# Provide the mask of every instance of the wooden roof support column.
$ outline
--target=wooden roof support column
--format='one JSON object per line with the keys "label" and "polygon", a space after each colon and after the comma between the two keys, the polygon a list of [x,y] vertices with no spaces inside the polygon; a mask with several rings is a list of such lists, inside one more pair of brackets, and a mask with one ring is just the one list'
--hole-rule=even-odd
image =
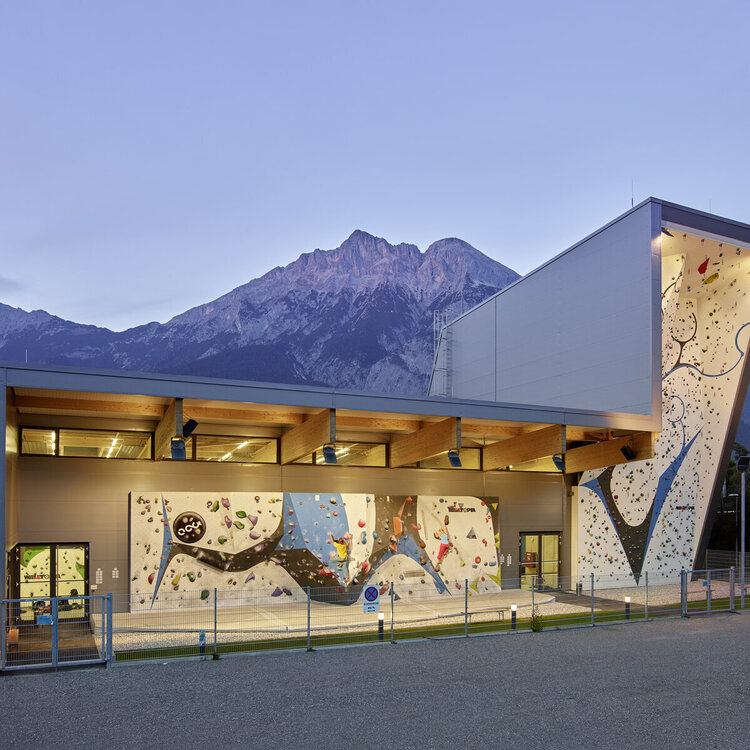
{"label": "wooden roof support column", "polygon": [[435,455],[453,449],[461,449],[461,418],[448,418],[439,422],[427,424],[417,431],[391,441],[390,446],[390,467],[395,468],[417,462]]}
{"label": "wooden roof support column", "polygon": [[281,464],[288,464],[310,454],[326,444],[335,442],[336,436],[336,428],[335,409],[325,409],[317,414],[310,416],[303,422],[285,433],[281,438],[280,454],[281,458]]}
{"label": "wooden roof support column", "polygon": [[565,426],[553,425],[548,427],[533,431],[516,437],[503,440],[487,445],[483,449],[483,467],[485,471],[506,468],[510,466],[565,452],[566,442]]}
{"label": "wooden roof support column", "polygon": [[574,473],[630,462],[621,451],[624,446],[628,446],[636,455],[630,461],[646,460],[654,457],[654,433],[642,433],[632,436],[613,439],[594,444],[572,449],[565,454],[565,461],[566,473]]}
{"label": "wooden roof support column", "polygon": [[154,456],[157,461],[162,459],[168,448],[170,448],[172,438],[178,435],[182,436],[183,422],[183,403],[181,398],[175,398],[168,406],[157,426],[154,435]]}

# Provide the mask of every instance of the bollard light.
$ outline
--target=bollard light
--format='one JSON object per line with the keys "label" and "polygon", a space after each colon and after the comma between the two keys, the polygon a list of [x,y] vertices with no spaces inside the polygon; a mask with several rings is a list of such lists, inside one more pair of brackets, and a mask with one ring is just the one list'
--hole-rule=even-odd
{"label": "bollard light", "polygon": [[630,609],[631,597],[626,595],[625,600],[625,618],[626,620],[630,620]]}
{"label": "bollard light", "polygon": [[511,629],[516,631],[517,623],[517,605],[512,603],[511,608]]}
{"label": "bollard light", "polygon": [[384,613],[380,612],[378,615],[378,640],[383,642],[384,636]]}

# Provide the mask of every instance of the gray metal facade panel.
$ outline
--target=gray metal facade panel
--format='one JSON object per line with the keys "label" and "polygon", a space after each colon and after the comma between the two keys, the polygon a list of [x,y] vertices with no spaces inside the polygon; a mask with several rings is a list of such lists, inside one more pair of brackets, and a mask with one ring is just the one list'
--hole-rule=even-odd
{"label": "gray metal facade panel", "polygon": [[[658,295],[653,291],[659,287],[652,255],[652,205],[648,203],[635,210],[495,296],[497,333],[495,343],[497,400],[502,402],[537,403],[560,407],[641,414],[658,421],[658,415],[652,415],[655,372],[653,334],[659,324]],[[483,327],[477,318],[484,304],[450,325]],[[454,357],[454,381],[462,381],[461,369],[474,369],[476,364]],[[457,397],[474,398],[475,392],[453,390]]]}

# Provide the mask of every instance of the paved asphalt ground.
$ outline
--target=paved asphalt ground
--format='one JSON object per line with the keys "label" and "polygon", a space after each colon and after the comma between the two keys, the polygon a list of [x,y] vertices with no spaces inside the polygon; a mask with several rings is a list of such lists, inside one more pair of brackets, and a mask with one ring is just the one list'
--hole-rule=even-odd
{"label": "paved asphalt ground", "polygon": [[4,675],[0,679],[0,746],[3,750],[88,748],[166,748],[218,750],[229,748],[321,748],[325,750],[467,748],[660,748],[750,748],[750,612],[739,614],[552,632],[422,642],[297,653],[227,657],[217,661],[176,661],[98,669]]}

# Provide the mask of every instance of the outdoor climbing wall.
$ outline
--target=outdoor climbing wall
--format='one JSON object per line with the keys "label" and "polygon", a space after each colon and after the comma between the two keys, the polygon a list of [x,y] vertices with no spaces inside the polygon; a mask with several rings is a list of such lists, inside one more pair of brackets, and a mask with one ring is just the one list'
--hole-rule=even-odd
{"label": "outdoor climbing wall", "polygon": [[311,493],[155,493],[130,493],[130,591],[134,607],[149,607],[160,598],[176,605],[194,605],[198,593],[207,599],[216,587],[221,604],[236,604],[236,592],[255,591],[278,598],[303,599],[309,585],[313,598],[329,599],[332,586],[337,592],[336,602],[345,604],[357,601],[366,582],[397,583],[401,597],[456,595],[468,581],[473,592],[497,590],[500,584],[498,561],[499,534],[495,521],[498,498],[419,496],[385,496],[369,494]]}
{"label": "outdoor climbing wall", "polygon": [[750,250],[725,242],[673,231],[674,237],[662,236],[662,430],[655,444],[655,458],[583,473],[578,494],[578,574],[619,575],[639,581],[643,573],[676,576],[681,569],[693,567],[697,544],[706,516],[739,385],[750,332]]}

